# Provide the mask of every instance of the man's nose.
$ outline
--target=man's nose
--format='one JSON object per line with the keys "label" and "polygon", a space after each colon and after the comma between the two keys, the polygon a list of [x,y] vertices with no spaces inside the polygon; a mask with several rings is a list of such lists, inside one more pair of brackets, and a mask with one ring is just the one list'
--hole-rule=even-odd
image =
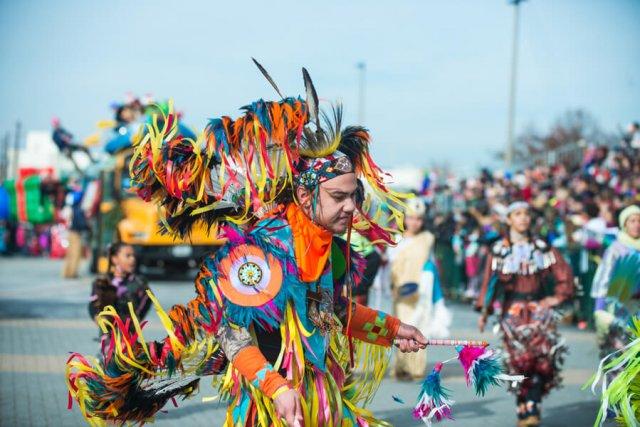
{"label": "man's nose", "polygon": [[355,200],[354,202],[353,198],[349,198],[346,202],[344,206],[344,211],[347,213],[353,213],[355,210]]}

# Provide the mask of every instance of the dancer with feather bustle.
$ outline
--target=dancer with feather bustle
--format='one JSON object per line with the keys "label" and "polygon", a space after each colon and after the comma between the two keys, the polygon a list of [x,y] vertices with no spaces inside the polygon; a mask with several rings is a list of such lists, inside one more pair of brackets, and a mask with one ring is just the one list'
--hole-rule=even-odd
{"label": "dancer with feather bustle", "polygon": [[[153,298],[168,335],[163,341],[144,342],[141,326],[132,315],[133,329],[112,312],[98,318],[108,335],[102,360],[96,366],[77,353],[68,362],[69,393],[77,400],[87,420],[94,423],[150,420],[170,398],[191,396],[201,378],[210,374],[228,408],[225,426],[256,426],[307,425],[338,426],[387,425],[365,409],[385,373],[389,347],[394,343],[404,352],[416,352],[427,345],[420,331],[387,314],[352,302],[351,291],[361,275],[362,262],[347,242],[352,229],[374,242],[391,242],[390,227],[376,222],[383,212],[371,212],[372,198],[401,226],[403,197],[386,188],[381,169],[369,157],[369,133],[360,126],[341,127],[341,107],[335,107],[331,116],[319,113],[318,98],[308,73],[303,69],[307,98],[283,98],[276,102],[259,100],[242,108],[245,114],[234,120],[226,116],[211,121],[197,141],[179,136],[176,116],[171,112],[148,125],[131,161],[131,174],[139,196],[162,207],[164,230],[184,237],[196,221],[205,222],[227,239],[227,244],[204,260],[196,282],[196,297],[185,306],[179,304],[166,313]],[[279,94],[278,88],[261,66],[257,64]],[[335,237],[347,232],[347,241]],[[363,179],[369,189],[365,196]]]}

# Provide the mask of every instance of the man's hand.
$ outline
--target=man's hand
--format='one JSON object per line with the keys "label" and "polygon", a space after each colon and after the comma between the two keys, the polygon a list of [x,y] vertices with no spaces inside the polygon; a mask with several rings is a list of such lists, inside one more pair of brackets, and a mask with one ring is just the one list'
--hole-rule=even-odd
{"label": "man's hand", "polygon": [[554,296],[551,296],[544,298],[538,303],[544,308],[552,308],[558,305],[560,302],[559,298],[558,298]]}
{"label": "man's hand", "polygon": [[292,389],[290,389],[278,395],[274,400],[277,414],[280,418],[284,418],[288,426],[293,427],[303,427],[304,421],[300,399],[298,392]]}
{"label": "man's hand", "polygon": [[427,347],[427,340],[419,330],[413,326],[407,324],[401,323],[395,338],[395,345],[399,348],[401,352],[416,352]]}
{"label": "man's hand", "polygon": [[487,321],[487,317],[485,315],[481,315],[478,319],[478,328],[481,333],[483,333],[486,326]]}

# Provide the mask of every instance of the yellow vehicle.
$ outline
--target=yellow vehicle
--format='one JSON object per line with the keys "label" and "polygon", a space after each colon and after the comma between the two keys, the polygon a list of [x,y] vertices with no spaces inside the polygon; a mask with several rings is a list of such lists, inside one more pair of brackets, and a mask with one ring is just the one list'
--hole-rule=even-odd
{"label": "yellow vehicle", "polygon": [[180,239],[160,232],[158,206],[140,199],[131,189],[128,165],[132,155],[132,149],[126,149],[113,154],[101,169],[99,179],[101,191],[101,198],[92,238],[93,270],[99,272],[106,272],[107,260],[103,251],[108,244],[114,241],[126,242],[134,247],[139,267],[143,271],[156,268],[165,272],[184,271],[185,267],[196,267],[204,256],[218,247],[224,242],[216,238],[216,230],[208,230],[205,224],[194,230],[187,239]]}

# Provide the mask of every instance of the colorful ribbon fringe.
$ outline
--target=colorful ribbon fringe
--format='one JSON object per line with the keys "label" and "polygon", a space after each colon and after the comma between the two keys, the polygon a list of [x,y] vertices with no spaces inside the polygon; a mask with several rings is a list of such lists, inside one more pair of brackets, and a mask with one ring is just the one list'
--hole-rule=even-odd
{"label": "colorful ribbon fringe", "polygon": [[629,329],[635,338],[623,348],[610,354],[601,360],[597,372],[583,388],[590,386],[592,392],[597,395],[596,388],[600,385],[601,406],[593,426],[602,426],[607,418],[609,413],[614,415],[620,425],[636,426],[640,424],[640,319],[635,316]]}

